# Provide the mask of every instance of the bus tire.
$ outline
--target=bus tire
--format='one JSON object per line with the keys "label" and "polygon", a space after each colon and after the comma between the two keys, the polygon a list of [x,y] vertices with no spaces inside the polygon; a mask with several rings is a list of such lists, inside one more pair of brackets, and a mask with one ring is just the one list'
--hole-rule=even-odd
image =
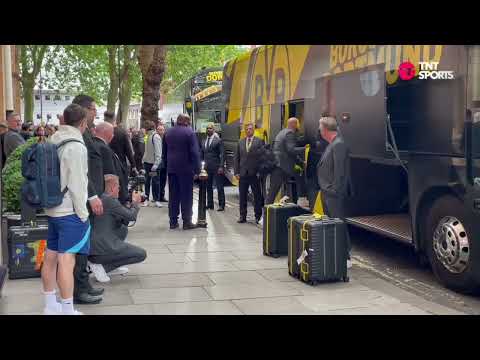
{"label": "bus tire", "polygon": [[430,210],[426,217],[425,226],[425,244],[428,257],[434,273],[438,280],[448,288],[458,292],[468,294],[477,293],[480,289],[479,283],[474,276],[479,265],[470,260],[477,258],[476,254],[480,249],[472,244],[473,234],[472,227],[467,220],[465,207],[459,199],[451,195],[446,195],[436,200]]}

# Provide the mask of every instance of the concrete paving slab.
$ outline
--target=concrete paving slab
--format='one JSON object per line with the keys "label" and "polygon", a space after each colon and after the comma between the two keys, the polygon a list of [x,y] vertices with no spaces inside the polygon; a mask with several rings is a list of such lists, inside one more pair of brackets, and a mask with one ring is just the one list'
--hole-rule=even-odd
{"label": "concrete paving slab", "polygon": [[154,304],[176,302],[206,301],[211,300],[211,298],[207,292],[201,287],[186,287],[182,288],[171,288],[149,289],[138,289],[130,291],[135,304]]}
{"label": "concrete paving slab", "polygon": [[182,274],[176,274],[154,275],[145,275],[140,277],[141,288],[146,289],[165,288],[188,287],[207,286],[211,286],[215,284],[206,274],[194,273],[184,273]]}
{"label": "concrete paving slab", "polygon": [[[207,253],[185,253],[186,257],[192,261],[193,262],[228,262],[238,260],[238,259],[229,252],[209,252]],[[176,254],[174,255],[178,255],[180,254]]]}
{"label": "concrete paving slab", "polygon": [[210,287],[206,287],[205,289],[214,300],[225,300],[246,299],[268,297],[266,298],[300,295],[299,291],[287,287],[282,284],[272,284],[266,283],[264,284],[241,284],[221,285],[217,285]]}
{"label": "concrete paving slab", "polygon": [[210,301],[206,302],[194,302],[172,303],[154,304],[154,311],[156,315],[172,315],[170,314],[179,315],[242,315],[242,313],[231,301]]}
{"label": "concrete paving slab", "polygon": [[259,285],[270,284],[270,282],[254,271],[234,271],[236,272],[211,273],[207,274],[208,276],[215,285],[235,285],[242,284]]}
{"label": "concrete paving slab", "polygon": [[149,304],[144,304],[140,305],[134,305],[112,306],[105,306],[99,307],[91,306],[87,308],[87,306],[82,306],[82,310],[85,315],[154,315],[153,305]]}
{"label": "concrete paving slab", "polygon": [[257,270],[257,272],[270,281],[291,282],[298,282],[298,280],[288,274],[288,270],[283,269],[267,269]]}
{"label": "concrete paving slab", "polygon": [[282,258],[276,259],[271,259],[267,258],[262,260],[244,260],[234,261],[231,263],[240,270],[252,270],[273,269],[288,269],[287,260]]}
{"label": "concrete paving slab", "polygon": [[268,298],[247,299],[241,300],[232,300],[235,305],[245,314],[250,315],[273,315],[277,314],[286,315],[315,315],[316,313],[312,310],[306,307],[294,297],[270,297]]}

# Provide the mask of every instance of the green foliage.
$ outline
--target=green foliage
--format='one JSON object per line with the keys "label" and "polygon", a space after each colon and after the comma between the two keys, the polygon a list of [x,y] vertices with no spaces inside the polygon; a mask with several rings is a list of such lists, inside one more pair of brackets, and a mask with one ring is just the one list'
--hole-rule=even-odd
{"label": "green foliage", "polygon": [[4,211],[19,213],[20,211],[20,190],[23,183],[24,179],[21,173],[21,159],[24,151],[38,141],[37,136],[29,139],[26,143],[20,146],[11,154],[7,160],[4,168],[2,171],[2,195],[3,199]]}
{"label": "green foliage", "polygon": [[161,87],[167,92],[184,81],[191,77],[203,67],[208,67],[223,66],[229,60],[249,50],[237,45],[169,45],[167,52],[167,69],[164,78],[164,85]]}

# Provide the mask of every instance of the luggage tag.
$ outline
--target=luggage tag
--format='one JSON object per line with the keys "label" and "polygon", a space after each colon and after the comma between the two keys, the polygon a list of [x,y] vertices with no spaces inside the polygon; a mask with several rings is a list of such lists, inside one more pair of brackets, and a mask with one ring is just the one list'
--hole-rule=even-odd
{"label": "luggage tag", "polygon": [[308,255],[308,253],[305,249],[301,254],[301,255],[297,260],[297,264],[300,265],[305,259]]}

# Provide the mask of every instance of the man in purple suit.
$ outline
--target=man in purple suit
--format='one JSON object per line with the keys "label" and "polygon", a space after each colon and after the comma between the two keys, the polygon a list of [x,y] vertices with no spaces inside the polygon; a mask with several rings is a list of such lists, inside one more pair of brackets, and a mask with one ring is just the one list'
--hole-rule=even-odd
{"label": "man in purple suit", "polygon": [[167,165],[167,169],[169,190],[169,207],[170,229],[174,229],[178,227],[178,216],[181,209],[184,230],[196,228],[196,224],[192,224],[193,186],[193,182],[200,172],[200,160],[198,140],[190,125],[191,120],[186,114],[179,115],[175,126],[168,129],[164,136],[162,156],[162,163]]}

